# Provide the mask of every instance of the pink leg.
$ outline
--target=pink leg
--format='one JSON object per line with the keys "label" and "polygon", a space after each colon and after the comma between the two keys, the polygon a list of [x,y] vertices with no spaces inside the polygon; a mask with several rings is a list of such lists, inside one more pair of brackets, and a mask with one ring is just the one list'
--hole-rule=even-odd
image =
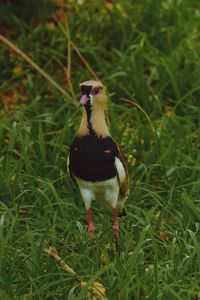
{"label": "pink leg", "polygon": [[95,230],[92,217],[91,209],[89,208],[87,209],[88,223],[88,231],[90,236],[93,237],[95,233]]}
{"label": "pink leg", "polygon": [[117,217],[117,211],[115,207],[113,210],[114,219],[113,228],[113,229],[116,240],[117,242],[119,238],[119,227]]}

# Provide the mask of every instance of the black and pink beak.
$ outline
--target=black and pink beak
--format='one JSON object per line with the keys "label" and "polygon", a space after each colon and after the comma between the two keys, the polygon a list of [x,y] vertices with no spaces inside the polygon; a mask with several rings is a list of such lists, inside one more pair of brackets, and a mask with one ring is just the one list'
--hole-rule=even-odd
{"label": "black and pink beak", "polygon": [[82,93],[78,107],[83,106],[85,106],[88,102],[90,99],[90,95],[92,88],[92,86],[81,85],[80,87],[81,89],[81,93]]}
{"label": "black and pink beak", "polygon": [[86,105],[88,101],[90,98],[87,96],[89,95],[83,94],[80,99],[79,103],[79,107],[82,106]]}

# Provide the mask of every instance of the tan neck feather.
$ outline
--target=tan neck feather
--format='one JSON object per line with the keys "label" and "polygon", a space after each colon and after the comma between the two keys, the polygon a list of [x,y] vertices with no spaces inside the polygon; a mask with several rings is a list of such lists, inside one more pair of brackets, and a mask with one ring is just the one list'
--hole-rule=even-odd
{"label": "tan neck feather", "polygon": [[97,105],[93,105],[91,118],[91,122],[92,128],[97,135],[103,137],[109,136],[110,135],[108,129],[106,122],[105,115],[105,105],[99,104],[95,104]]}
{"label": "tan neck feather", "polygon": [[88,131],[87,119],[87,115],[85,109],[83,109],[83,112],[81,121],[79,129],[77,133],[77,136],[83,136],[88,134],[89,130]]}
{"label": "tan neck feather", "polygon": [[[105,106],[101,104],[95,104],[97,105],[93,105],[92,110],[91,116],[91,120],[90,120],[93,131],[100,137],[105,137],[110,136],[106,122],[105,115]],[[83,136],[88,134],[89,132],[88,126],[87,115],[85,109],[84,109],[80,126],[78,131],[77,136]]]}

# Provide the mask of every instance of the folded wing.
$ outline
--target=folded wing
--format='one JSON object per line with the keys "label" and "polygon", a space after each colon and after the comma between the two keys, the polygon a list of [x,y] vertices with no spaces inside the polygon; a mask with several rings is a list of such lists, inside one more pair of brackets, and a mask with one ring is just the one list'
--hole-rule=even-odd
{"label": "folded wing", "polygon": [[123,198],[127,197],[129,192],[129,177],[128,170],[126,166],[124,156],[121,147],[118,145],[117,145],[119,153],[118,152],[118,157],[115,157],[115,165],[117,173],[119,183],[120,187],[120,193],[122,197]]}

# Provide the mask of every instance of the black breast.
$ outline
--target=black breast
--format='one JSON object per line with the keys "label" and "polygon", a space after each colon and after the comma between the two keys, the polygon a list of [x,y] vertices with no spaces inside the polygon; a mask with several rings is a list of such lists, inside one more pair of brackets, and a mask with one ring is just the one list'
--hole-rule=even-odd
{"label": "black breast", "polygon": [[118,156],[118,149],[116,143],[109,137],[104,138],[100,138],[95,135],[88,135],[80,138],[76,138],[73,142],[70,147],[70,161],[69,168],[71,173],[76,176],[84,180],[91,181],[103,181],[112,178],[116,175],[116,169],[114,163],[115,157]]}

